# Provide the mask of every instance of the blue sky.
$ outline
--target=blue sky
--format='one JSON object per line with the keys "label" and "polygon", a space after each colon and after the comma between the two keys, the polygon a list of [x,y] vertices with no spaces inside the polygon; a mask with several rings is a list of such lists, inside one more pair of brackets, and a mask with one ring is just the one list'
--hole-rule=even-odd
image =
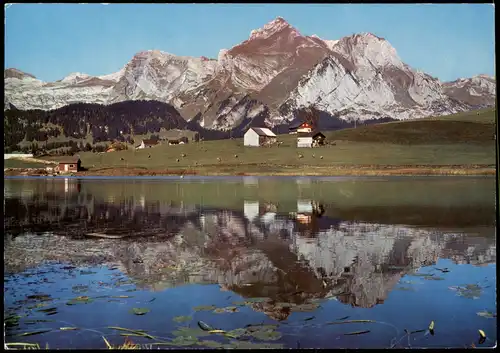
{"label": "blue sky", "polygon": [[45,81],[59,80],[72,72],[81,72],[93,75],[102,75],[118,71],[139,51],[157,49],[179,55],[216,57],[220,49],[229,48],[247,39],[251,31],[280,16],[284,18],[304,35],[315,34],[324,39],[336,39],[359,32],[371,32],[386,39],[393,45],[404,62],[417,69],[422,70],[444,81],[481,74],[494,75],[494,7],[490,4],[393,5],[303,4],[154,4],[83,5],[73,4],[14,4],[5,9],[5,68],[13,67],[32,74]]}

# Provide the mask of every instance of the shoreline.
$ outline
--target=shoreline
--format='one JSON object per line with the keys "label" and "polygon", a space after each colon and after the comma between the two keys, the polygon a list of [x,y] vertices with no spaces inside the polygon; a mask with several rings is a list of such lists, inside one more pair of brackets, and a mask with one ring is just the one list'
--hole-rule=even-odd
{"label": "shoreline", "polygon": [[42,168],[4,168],[4,177],[15,176],[67,177],[111,177],[172,176],[279,176],[402,176],[496,176],[496,167],[490,165],[446,166],[433,166],[429,165],[413,166],[366,166],[350,165],[330,167],[315,167],[311,166],[305,167],[276,166],[275,170],[270,170],[268,166],[263,166],[264,171],[257,171],[258,168],[247,168],[243,166],[229,170],[220,170],[222,166],[204,168],[174,169],[152,169],[132,167],[110,167],[65,174],[55,174]]}

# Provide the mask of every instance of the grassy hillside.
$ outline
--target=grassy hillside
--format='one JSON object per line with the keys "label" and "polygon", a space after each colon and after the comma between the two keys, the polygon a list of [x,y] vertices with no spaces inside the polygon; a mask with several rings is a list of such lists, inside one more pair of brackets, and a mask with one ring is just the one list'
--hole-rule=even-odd
{"label": "grassy hillside", "polygon": [[463,144],[492,145],[494,141],[496,109],[486,109],[484,110],[463,113],[440,117],[435,117],[410,121],[385,123],[381,124],[348,129],[327,133],[327,137],[331,140],[338,140],[362,142],[367,142],[390,143],[408,145],[424,145]]}
{"label": "grassy hillside", "polygon": [[[191,142],[185,145],[170,146],[163,144],[149,149],[120,151],[102,154],[90,152],[79,153],[84,166],[92,171],[104,168],[137,168],[160,171],[171,170],[191,170],[200,174],[225,173],[284,173],[295,174],[308,173],[329,174],[329,168],[351,168],[355,166],[440,166],[495,165],[494,118],[496,113],[494,109],[440,118],[388,123],[326,133],[329,140],[336,144],[317,148],[296,148],[296,135],[281,135],[277,138],[284,143],[279,147],[243,147],[243,139]],[[58,156],[50,160],[61,160]]]}
{"label": "grassy hillside", "polygon": [[4,168],[45,168],[49,166],[52,166],[45,163],[40,163],[29,160],[23,159],[5,159],[4,162]]}

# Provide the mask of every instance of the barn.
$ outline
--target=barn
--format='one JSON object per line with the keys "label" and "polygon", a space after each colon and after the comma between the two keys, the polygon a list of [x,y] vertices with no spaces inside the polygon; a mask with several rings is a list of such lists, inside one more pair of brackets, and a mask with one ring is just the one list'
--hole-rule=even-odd
{"label": "barn", "polygon": [[299,121],[295,123],[290,125],[289,128],[289,132],[290,134],[303,133],[308,133],[312,132],[313,128],[313,125],[307,122]]}
{"label": "barn", "polygon": [[297,142],[297,147],[316,147],[324,144],[325,139],[326,139],[325,135],[318,131],[314,132],[300,133],[298,133]]}
{"label": "barn", "polygon": [[277,137],[271,130],[267,128],[263,128],[253,127],[248,130],[244,135],[244,146],[259,146],[270,145],[276,143]]}
{"label": "barn", "polygon": [[71,159],[60,161],[58,164],[58,168],[57,168],[59,172],[78,172],[82,170],[81,165],[81,160],[78,158],[73,158],[75,159]]}

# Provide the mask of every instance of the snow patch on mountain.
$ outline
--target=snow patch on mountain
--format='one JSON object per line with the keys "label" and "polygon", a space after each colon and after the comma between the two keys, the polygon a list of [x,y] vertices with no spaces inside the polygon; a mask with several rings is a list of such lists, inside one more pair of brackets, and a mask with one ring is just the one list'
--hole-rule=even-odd
{"label": "snow patch on mountain", "polygon": [[62,79],[61,82],[70,84],[74,84],[80,81],[86,80],[87,79],[91,77],[90,75],[82,73],[76,72],[74,73],[72,73]]}
{"label": "snow patch on mountain", "polygon": [[125,72],[125,67],[122,68],[122,69],[117,72],[110,74],[99,76],[98,77],[99,79],[117,82],[124,76]]}
{"label": "snow patch on mountain", "polygon": [[323,40],[323,41],[327,46],[330,50],[334,50],[334,49],[339,42],[339,40]]}

